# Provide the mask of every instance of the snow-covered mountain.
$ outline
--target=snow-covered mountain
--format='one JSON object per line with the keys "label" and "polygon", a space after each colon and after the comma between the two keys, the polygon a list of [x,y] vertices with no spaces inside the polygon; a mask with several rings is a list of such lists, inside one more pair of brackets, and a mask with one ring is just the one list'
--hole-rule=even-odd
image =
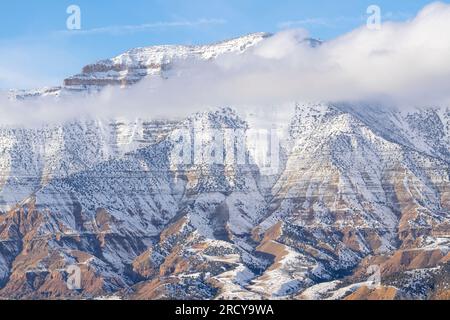
{"label": "snow-covered mountain", "polygon": [[[289,123],[289,133],[279,141],[278,172],[268,174],[252,158],[250,124],[232,107],[196,113],[183,120],[85,120],[34,128],[0,128],[0,298],[89,298],[112,297],[143,299],[283,298],[288,299],[449,298],[450,218],[450,108],[427,108],[402,111],[384,106],[320,103],[293,104],[296,113]],[[134,49],[115,58],[87,66],[81,74],[66,79],[61,88],[11,93],[15,99],[93,93],[108,85],[130,86],[146,77],[170,75],[171,62],[177,59],[192,58],[208,60],[225,53],[241,53],[257,45],[271,35],[261,33],[207,46],[162,46]],[[81,269],[81,288],[73,291],[67,287],[68,267],[74,265]],[[197,150],[190,155],[191,161],[180,163],[177,159],[188,150]],[[378,269],[380,281],[376,285],[366,280]],[[187,133],[190,149],[179,149]],[[213,154],[226,162],[207,161]],[[228,147],[216,150],[217,143]],[[309,40],[313,47],[321,43]]]}
{"label": "snow-covered mountain", "polygon": [[160,76],[164,77],[171,72],[173,63],[177,61],[191,59],[205,60],[205,61],[214,59],[224,54],[234,53],[239,54],[253,47],[265,39],[272,35],[268,33],[256,33],[238,38],[209,45],[184,46],[182,45],[167,45],[136,48],[128,51],[116,57],[104,60],[85,66],[81,73],[70,77],[64,80],[63,86],[27,91],[14,90],[10,92],[10,97],[19,99],[30,98],[41,96],[66,96],[75,93],[88,93],[97,92],[107,86],[120,86],[124,87],[132,85],[145,78],[156,76]]}

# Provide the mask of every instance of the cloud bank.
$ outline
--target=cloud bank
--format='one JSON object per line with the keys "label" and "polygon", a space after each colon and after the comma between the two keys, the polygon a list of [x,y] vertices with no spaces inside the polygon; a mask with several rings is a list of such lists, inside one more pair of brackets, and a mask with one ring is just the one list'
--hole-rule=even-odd
{"label": "cloud bank", "polygon": [[8,102],[4,97],[0,107],[3,123],[23,123],[29,118],[34,121],[61,121],[83,116],[108,117],[137,117],[154,118],[183,116],[210,107],[231,106],[239,110],[262,111],[273,115],[275,109],[297,101],[364,102],[382,103],[400,107],[450,105],[450,5],[438,2],[427,6],[412,20],[405,22],[386,22],[380,30],[370,30],[364,26],[315,48],[302,40],[309,37],[305,30],[289,30],[278,33],[242,55],[225,55],[213,61],[194,61],[190,60],[174,61],[173,75],[168,79],[154,78],[143,81],[127,90],[108,88],[97,96],[64,100],[57,102],[45,99],[38,102]]}

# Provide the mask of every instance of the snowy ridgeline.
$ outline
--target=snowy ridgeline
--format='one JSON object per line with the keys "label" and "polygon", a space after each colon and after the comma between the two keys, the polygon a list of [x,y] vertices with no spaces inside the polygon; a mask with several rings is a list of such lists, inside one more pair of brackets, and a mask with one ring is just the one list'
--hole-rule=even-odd
{"label": "snowy ridgeline", "polygon": [[12,90],[9,94],[11,99],[26,99],[42,97],[64,97],[68,98],[84,94],[97,93],[107,86],[117,86],[126,87],[134,84],[145,78],[156,76],[165,78],[173,75],[172,67],[175,63],[189,60],[194,61],[206,61],[214,59],[226,54],[239,54],[245,52],[272,35],[266,33],[257,33],[209,45],[192,46],[168,45],[145,47],[132,49],[116,57],[85,66],[81,73],[65,79],[63,86],[33,90]]}
{"label": "snowy ridgeline", "polygon": [[[414,261],[437,261],[448,254],[450,207],[450,110],[446,108],[426,108],[400,111],[382,106],[308,103],[296,106],[294,117],[279,127],[288,127],[288,133],[254,128],[231,108],[197,113],[183,120],[108,120],[74,121],[63,125],[29,129],[0,128],[0,284],[6,283],[0,294],[18,292],[15,288],[27,288],[29,279],[36,279],[77,261],[79,266],[88,267],[104,285],[92,297],[122,297],[124,288],[144,297],[149,292],[160,298],[286,298],[303,294],[300,298],[342,298],[361,289],[365,282],[357,277],[349,284],[340,278],[374,255],[405,254]],[[85,67],[82,74],[69,78],[63,88],[12,94],[17,99],[95,91],[111,84],[128,86],[149,75],[164,75],[174,60],[188,58],[211,59],[227,52],[243,52],[268,36],[257,34],[213,45],[194,47],[166,46],[135,49],[115,58]],[[418,268],[430,268],[425,272],[405,273],[389,282],[389,287],[411,287],[411,277],[431,278],[443,272],[437,266],[417,264]],[[39,259],[13,267],[23,250]],[[423,297],[425,288],[415,288],[412,292]],[[150,283],[156,279],[162,282],[157,291]],[[42,246],[33,245],[42,240]]]}

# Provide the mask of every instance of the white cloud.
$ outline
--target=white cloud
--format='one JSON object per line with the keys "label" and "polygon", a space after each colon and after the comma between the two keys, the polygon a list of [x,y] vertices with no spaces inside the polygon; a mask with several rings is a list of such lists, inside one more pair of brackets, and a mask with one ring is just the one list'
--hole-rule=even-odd
{"label": "white cloud", "polygon": [[0,113],[9,117],[0,119],[4,121],[24,122],[29,115],[36,121],[60,120],[87,115],[106,117],[113,116],[142,117],[168,117],[181,116],[210,107],[231,106],[243,111],[248,110],[262,110],[272,118],[275,114],[272,108],[283,106],[296,101],[319,101],[376,102],[406,107],[411,106],[448,105],[450,101],[450,40],[446,35],[450,30],[450,5],[435,3],[426,7],[411,21],[400,23],[391,22],[383,24],[381,30],[369,30],[364,26],[313,49],[300,40],[308,35],[302,30],[292,30],[281,32],[242,55],[225,55],[215,61],[175,61],[175,68],[179,74],[166,80],[160,79],[146,80],[127,90],[107,89],[98,97],[74,99],[57,103],[46,101],[14,104],[7,112],[8,104],[4,103],[0,108]]}
{"label": "white cloud", "polygon": [[[348,16],[326,17],[318,17],[284,21],[278,23],[277,27],[280,29],[305,28],[314,26],[318,26],[328,28],[334,28],[341,25],[351,23],[364,23],[367,19],[367,15],[363,15],[359,16]],[[390,11],[385,13],[381,17],[382,21],[386,21],[406,20],[415,17],[409,13],[405,12],[394,12]]]}
{"label": "white cloud", "polygon": [[59,32],[60,34],[69,35],[90,35],[103,34],[120,35],[146,31],[156,29],[178,28],[183,27],[193,27],[211,25],[216,25],[225,24],[228,22],[223,19],[197,19],[199,20],[191,21],[187,20],[175,21],[158,22],[134,25],[127,25],[111,26],[88,29],[74,30],[64,30]]}

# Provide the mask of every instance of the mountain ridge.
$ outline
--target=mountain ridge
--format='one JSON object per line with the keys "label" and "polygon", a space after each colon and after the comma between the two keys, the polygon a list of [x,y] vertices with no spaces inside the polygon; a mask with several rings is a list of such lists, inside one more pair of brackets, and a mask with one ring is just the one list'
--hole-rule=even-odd
{"label": "mountain ridge", "polygon": [[64,79],[63,86],[57,87],[53,87],[31,90],[10,90],[9,95],[11,99],[21,99],[34,98],[44,96],[51,96],[58,97],[61,95],[73,93],[95,93],[100,91],[107,86],[127,86],[135,84],[146,77],[157,76],[163,76],[164,71],[170,68],[171,60],[192,58],[209,60],[226,53],[235,52],[243,52],[259,43],[261,41],[272,36],[270,33],[259,32],[210,44],[202,45],[158,45],[134,48],[129,50],[110,59],[100,60],[95,63],[84,66],[81,73]]}
{"label": "mountain ridge", "polygon": [[[51,298],[192,299],[435,299],[448,297],[450,238],[450,108],[441,107],[400,110],[377,105],[291,102],[294,112],[287,135],[280,137],[277,172],[265,173],[252,148],[255,138],[247,133],[254,129],[240,113],[228,107],[195,113],[181,120],[138,119],[134,120],[101,119],[79,120],[36,128],[0,128],[0,298]],[[67,285],[70,265],[81,269],[81,288],[73,291]],[[241,40],[214,52],[243,52]],[[193,155],[189,162],[178,162],[185,151]],[[375,284],[367,280],[374,270],[380,272]],[[244,149],[244,161],[238,162],[238,150]],[[165,70],[160,64],[155,75]],[[227,162],[209,161],[213,157]]]}

